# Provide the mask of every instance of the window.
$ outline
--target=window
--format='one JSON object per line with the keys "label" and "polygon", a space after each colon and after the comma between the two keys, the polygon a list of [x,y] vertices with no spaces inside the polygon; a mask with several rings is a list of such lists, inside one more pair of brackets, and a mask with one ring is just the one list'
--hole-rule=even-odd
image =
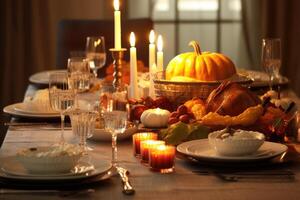
{"label": "window", "polygon": [[132,18],[149,17],[153,19],[155,31],[163,35],[164,41],[165,65],[176,55],[183,52],[191,51],[191,47],[187,46],[190,40],[194,40],[199,41],[202,51],[215,51],[223,53],[231,58],[235,62],[237,66],[247,67],[247,59],[244,59],[246,54],[244,40],[242,32],[241,7],[241,0],[138,0],[129,0],[129,17]]}

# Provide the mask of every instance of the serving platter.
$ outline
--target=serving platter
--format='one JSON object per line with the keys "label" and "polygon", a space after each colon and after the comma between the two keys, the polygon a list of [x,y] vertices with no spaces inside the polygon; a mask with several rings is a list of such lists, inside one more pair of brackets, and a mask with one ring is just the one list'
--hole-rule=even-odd
{"label": "serving platter", "polygon": [[187,156],[189,156],[195,159],[200,161],[215,162],[226,163],[230,162],[231,163],[236,162],[234,163],[241,162],[255,162],[264,160],[268,160],[278,156],[286,152],[288,148],[286,145],[278,143],[268,142],[266,141],[258,150],[258,151],[253,154],[245,156],[234,157],[234,156],[228,157],[230,156],[224,156],[217,154],[217,153],[214,149],[210,147],[208,140],[209,139],[202,139],[198,140],[195,140],[187,142],[185,142],[177,146],[177,151]]}

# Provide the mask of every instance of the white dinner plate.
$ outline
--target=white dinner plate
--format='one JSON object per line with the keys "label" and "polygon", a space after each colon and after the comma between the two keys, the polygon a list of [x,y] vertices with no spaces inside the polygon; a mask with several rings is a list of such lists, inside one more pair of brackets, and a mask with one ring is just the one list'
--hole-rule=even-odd
{"label": "white dinner plate", "polygon": [[20,104],[16,104],[14,108],[17,111],[29,114],[47,115],[59,115],[59,113],[52,110],[41,110],[35,106],[33,105],[31,105],[29,106],[30,103],[18,103]]}
{"label": "white dinner plate", "polygon": [[51,70],[39,72],[34,74],[29,77],[29,81],[32,83],[41,84],[49,84],[49,78],[51,73],[59,72],[63,72],[67,70],[65,69],[61,69],[63,70]]}
{"label": "white dinner plate", "polygon": [[41,175],[37,174],[33,174],[27,171],[26,170],[22,165],[14,156],[10,156],[2,159],[6,161],[0,164],[0,177],[5,178],[17,180],[37,180],[41,181],[54,180],[71,180],[82,179],[96,176],[107,173],[111,168],[112,167],[110,161],[105,160],[95,159],[93,157],[93,164],[95,169],[84,173],[75,174],[75,173],[52,174],[45,174]]}
{"label": "white dinner plate", "polygon": [[53,114],[37,113],[30,113],[18,111],[16,108],[17,107],[21,104],[24,104],[22,103],[17,103],[15,104],[9,105],[3,108],[3,112],[9,114],[13,116],[19,117],[32,118],[56,118],[61,116],[57,113]]}
{"label": "white dinner plate", "polygon": [[177,146],[177,151],[183,154],[194,158],[198,160],[201,160],[211,162],[249,162],[265,160],[270,159],[282,154],[288,150],[287,146],[283,144],[276,143],[270,142],[264,142],[264,143],[258,150],[258,151],[250,155],[235,157],[231,157],[219,155],[214,149],[210,147],[208,140],[209,139],[202,139],[198,140],[195,140],[187,142],[185,142]]}
{"label": "white dinner plate", "polygon": [[[107,131],[104,129],[95,129],[91,138],[87,138],[90,140],[95,141],[103,141],[108,142],[106,141],[111,141],[112,137],[111,133]],[[119,141],[124,140],[130,138],[133,134],[137,132],[138,128],[134,127],[133,127],[126,129],[126,131],[122,134],[118,134],[117,138]]]}

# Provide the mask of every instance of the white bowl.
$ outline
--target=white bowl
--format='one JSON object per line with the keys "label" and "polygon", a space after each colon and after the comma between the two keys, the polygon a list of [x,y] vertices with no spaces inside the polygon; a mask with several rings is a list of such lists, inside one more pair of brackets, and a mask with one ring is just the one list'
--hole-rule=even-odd
{"label": "white bowl", "polygon": [[46,174],[63,173],[70,172],[71,169],[75,167],[79,160],[82,156],[82,152],[78,150],[72,152],[67,150],[68,151],[53,149],[57,147],[37,147],[25,149],[19,152],[16,157],[19,162],[21,163],[24,168],[30,172],[38,174]]}
{"label": "white bowl", "polygon": [[208,137],[210,146],[215,149],[218,154],[225,156],[242,156],[251,154],[257,151],[259,148],[264,142],[265,138],[264,134],[257,132],[252,131],[236,130],[233,135],[225,138],[220,138],[220,135],[222,135],[226,133],[226,129],[219,131],[217,131],[210,133]]}
{"label": "white bowl", "polygon": [[[111,141],[112,137],[112,135],[108,130],[95,128],[93,132],[92,137],[88,138],[89,140],[98,141]],[[132,135],[138,131],[138,128],[136,127],[129,127],[131,128],[127,128],[124,133],[118,135],[117,137],[118,141],[124,140],[130,138],[131,138]]]}

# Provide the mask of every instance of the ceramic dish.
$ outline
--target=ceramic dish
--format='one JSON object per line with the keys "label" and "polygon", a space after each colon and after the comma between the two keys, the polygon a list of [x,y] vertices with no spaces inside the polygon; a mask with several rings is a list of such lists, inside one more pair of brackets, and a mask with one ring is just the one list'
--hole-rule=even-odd
{"label": "ceramic dish", "polygon": [[[111,133],[104,129],[95,129],[92,137],[90,138],[88,138],[88,140],[97,141],[111,141],[112,137]],[[138,128],[134,127],[133,127],[126,129],[126,131],[122,134],[118,134],[118,136],[117,138],[119,141],[129,139],[127,138],[131,138],[132,135],[138,131]]]}
{"label": "ceramic dish", "polygon": [[270,159],[280,155],[286,152],[288,148],[287,147],[286,145],[278,143],[268,142],[264,142],[264,144],[254,153],[250,155],[242,156],[227,156],[219,155],[214,149],[210,147],[208,139],[202,139],[198,140],[195,140],[187,142],[185,142],[177,146],[177,151],[187,156],[189,156],[196,159],[201,161],[216,162],[253,162]]}
{"label": "ceramic dish", "polygon": [[229,156],[240,156],[252,154],[264,143],[265,138],[264,134],[257,132],[252,131],[236,130],[232,133],[230,134],[228,130],[227,129],[223,129],[223,130],[213,132],[208,135],[209,143],[213,149],[215,149],[220,155]]}
{"label": "ceramic dish", "polygon": [[0,178],[11,179],[11,180],[30,181],[54,181],[73,180],[84,179],[96,176],[101,176],[105,174],[111,170],[111,165],[110,161],[99,159],[97,159],[93,158],[93,160],[94,170],[92,170],[86,173],[80,174],[76,174],[70,175],[69,173],[57,174],[56,175],[52,174],[47,175],[47,174],[42,175],[32,174],[33,173],[27,171],[22,164],[17,160],[15,156],[12,156],[3,158],[6,162],[0,164]]}

